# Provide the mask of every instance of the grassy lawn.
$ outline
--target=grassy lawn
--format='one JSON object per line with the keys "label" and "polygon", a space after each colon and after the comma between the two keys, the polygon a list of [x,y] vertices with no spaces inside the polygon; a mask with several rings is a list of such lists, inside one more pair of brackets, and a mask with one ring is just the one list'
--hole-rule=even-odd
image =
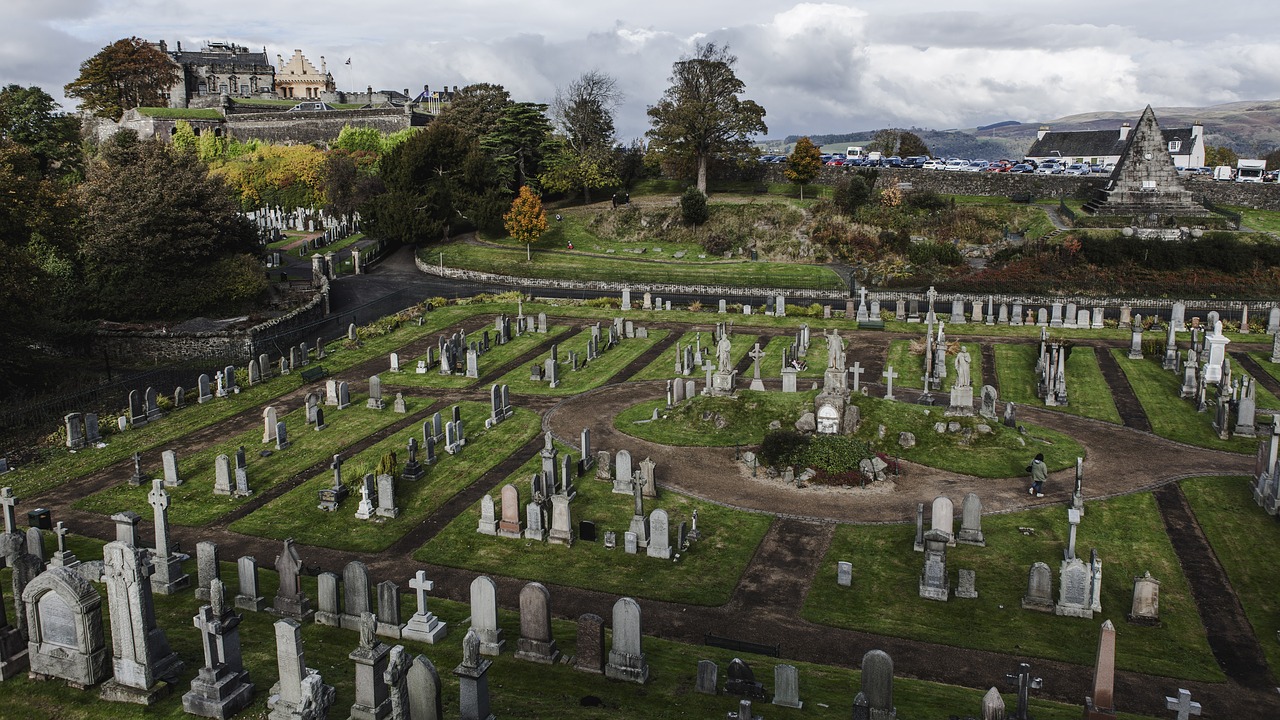
{"label": "grassy lawn", "polygon": [[147,117],[170,119],[187,119],[218,120],[222,119],[222,113],[216,108],[180,108],[158,107],[138,107],[136,109],[140,115]]}
{"label": "grassy lawn", "polygon": [[[661,444],[680,446],[715,446],[756,445],[762,442],[768,423],[773,420],[781,420],[783,428],[792,428],[802,413],[812,411],[813,399],[817,393],[788,394],[739,390],[735,398],[701,396],[665,411],[666,401],[662,399],[637,404],[618,414],[614,420],[615,428],[629,435]],[[658,421],[635,424],[650,419],[655,408],[661,410]],[[724,421],[724,427],[717,428],[716,416]],[[703,420],[704,414],[710,414],[713,419]]]}
{"label": "grassy lawn", "polygon": [[[649,260],[676,260],[680,262],[708,264],[723,260],[722,256],[707,256],[705,250],[698,243],[650,240],[620,240],[598,235],[588,227],[588,216],[595,216],[601,211],[593,209],[566,209],[561,220],[550,222],[547,232],[531,246],[533,250],[565,250],[571,241],[577,254],[618,254],[622,258],[631,258],[637,249],[644,251],[634,255]],[[508,236],[486,238],[491,242],[524,252],[525,244]],[[677,252],[685,253],[681,258],[671,258]]]}
{"label": "grassy lawn", "polygon": [[1245,226],[1259,232],[1280,233],[1280,212],[1253,209],[1237,206],[1227,206],[1227,208],[1242,215]]}
{"label": "grassy lawn", "polygon": [[[420,374],[416,372],[417,360],[425,359],[425,355],[414,357],[401,356],[400,361],[402,371],[398,373],[387,372],[382,374],[384,386],[398,386],[461,389],[473,386],[479,380],[461,375],[444,376],[439,373],[438,367],[429,368],[426,373]],[[546,340],[565,336],[570,328],[566,326],[550,326],[547,334],[529,333],[513,338],[510,342],[500,345],[493,343],[489,351],[478,356],[478,373],[481,377],[487,372],[508,362],[531,350]],[[462,359],[465,370],[465,352]],[[478,337],[483,332],[471,334]]]}
{"label": "grassy lawn", "polygon": [[327,512],[317,507],[317,491],[332,486],[332,471],[326,470],[231,525],[233,531],[281,540],[291,537],[303,544],[370,552],[382,551],[420,523],[424,518],[503,460],[511,449],[521,446],[541,429],[538,414],[519,408],[513,417],[489,430],[484,429],[484,419],[489,416],[488,406],[480,403],[462,403],[462,415],[468,443],[458,455],[450,455],[439,445],[436,464],[426,468],[426,475],[419,481],[396,480],[396,502],[402,513],[397,517],[354,521],[352,515],[360,497],[359,489],[364,474],[373,472],[380,458],[387,452],[396,452],[402,463],[408,458],[405,450],[409,437],[421,437],[421,423],[416,423],[349,459],[344,458],[343,481],[351,493],[337,512]]}
{"label": "grassy lawn", "polygon": [[[1258,547],[1274,547],[1280,540],[1280,525],[1255,504],[1252,494],[1252,477],[1209,477],[1181,481],[1181,487],[1199,523],[1224,569],[1259,640],[1274,675],[1276,668],[1280,668],[1280,644],[1273,641],[1280,629],[1280,599],[1275,592],[1280,585],[1280,569],[1263,553],[1258,552]],[[1163,584],[1161,601],[1163,617]]]}
{"label": "grassy lawn", "polygon": [[[854,436],[869,443],[872,449],[932,467],[988,478],[1020,477],[1029,459],[1042,451],[1052,471],[1074,466],[1076,456],[1084,456],[1084,448],[1065,434],[1026,424],[1027,436],[981,417],[957,418],[943,417],[944,408],[915,405],[856,395],[850,401],[861,409],[861,425]],[[635,421],[650,418],[654,408],[665,408],[665,400],[648,401],[629,408],[615,417],[615,426],[619,431],[650,441],[679,446],[724,446],[760,443],[771,420],[780,420],[784,429],[791,429],[802,413],[812,411],[815,392],[792,394],[740,391],[736,399],[699,396],[661,414],[658,421],[635,425]],[[960,433],[936,433],[935,422],[959,421],[963,429]],[[918,438],[915,447],[905,450],[898,445],[898,432],[910,431]],[[982,423],[992,430],[986,435],[975,430]],[[716,427],[717,416],[727,422],[722,430]],[[877,436],[881,424],[887,429],[883,440]]]}
{"label": "grassy lawn", "polygon": [[[797,378],[823,378],[826,367],[826,343],[815,328],[810,328],[810,344],[804,359],[807,363],[807,368],[797,373]],[[792,336],[774,337],[764,349],[766,355],[761,361],[761,374],[763,378],[777,378],[781,376],[783,352],[790,347],[796,338]]]}
{"label": "grassy lawn", "polygon": [[[607,592],[698,605],[718,606],[728,601],[740,576],[771,523],[771,516],[734,510],[663,490],[658,500],[645,499],[646,513],[658,506],[669,512],[671,542],[674,547],[679,523],[690,522],[694,509],[698,509],[701,540],[675,562],[651,558],[641,553],[631,557],[622,550],[622,536],[628,529],[633,511],[632,496],[611,493],[612,483],[595,480],[594,471],[574,481],[579,493],[571,505],[574,528],[581,519],[596,522],[599,540],[592,542],[579,540],[571,547],[478,534],[479,502],[458,516],[439,535],[413,554],[415,560]],[[536,454],[511,476],[494,486],[495,501],[502,485],[510,482],[520,490],[522,504],[529,501],[529,477],[540,468],[541,458]],[[604,531],[617,531],[618,547],[608,551],[603,544]],[[560,453],[574,451],[570,448],[559,446]]]}
{"label": "grassy lawn", "polygon": [[[303,385],[300,373],[275,377],[235,394],[200,405],[193,402],[141,428],[108,435],[104,438],[107,447],[68,452],[62,447],[51,447],[44,461],[23,466],[5,475],[5,486],[11,486],[19,497],[33,495],[69,480],[101,469],[130,457],[132,453],[161,448],[179,438],[216,424],[248,410],[264,407],[276,398],[294,391]],[[488,305],[445,307],[425,315],[423,326],[407,322],[393,332],[365,340],[359,348],[347,349],[342,341],[333,341],[326,345],[326,358],[318,363],[334,374],[377,356],[386,356],[416,339],[437,333],[471,316],[505,307],[496,303]],[[199,373],[192,371],[192,386]],[[187,392],[188,400],[193,399],[193,392]],[[322,388],[323,380],[315,384]],[[214,369],[208,368],[211,378]],[[167,390],[158,388],[162,394]]]}
{"label": "grassy lawn", "polygon": [[[1093,667],[1099,627],[1108,616],[1117,623],[1117,668],[1159,675],[1216,682],[1224,679],[1209,648],[1196,607],[1151,495],[1146,492],[1089,504],[1077,540],[1078,553],[1087,559],[1090,548],[1098,548],[1103,563],[1102,614],[1089,621],[1021,609],[1020,602],[1026,591],[1028,570],[1034,561],[1046,562],[1052,570],[1055,599],[1060,580],[1058,568],[1069,530],[1063,508],[1058,506],[982,518],[987,547],[958,546],[947,550],[948,572],[954,584],[958,568],[977,568],[978,600],[952,599],[945,603],[922,599],[916,593],[924,556],[910,551],[914,526],[840,526],[802,610],[805,618],[822,624],[999,652],[1014,652]],[[1161,627],[1139,627],[1122,621],[1131,604],[1132,578],[1148,571],[1161,581]],[[835,583],[837,560],[854,563],[854,588],[844,588]],[[1019,527],[1035,528],[1032,536],[1021,535]]]}
{"label": "grassy lawn", "polygon": [[[316,431],[307,425],[305,410],[301,409],[278,416],[285,422],[290,446],[282,451],[275,451],[275,443],[262,444],[262,429],[258,427],[196,453],[178,457],[179,476],[184,481],[182,485],[168,489],[172,503],[169,512],[170,521],[177,525],[200,526],[252,501],[255,495],[330,457],[344,448],[406,417],[391,410],[376,411],[365,408],[362,395],[347,408],[324,407],[326,430]],[[135,487],[122,482],[77,501],[74,508],[108,515],[125,510],[132,510],[149,519],[154,513],[146,498],[151,489],[150,483]],[[245,498],[213,495],[215,457],[225,453],[234,461],[236,449],[240,444],[246,448],[249,485],[255,494]],[[433,403],[432,399],[405,397],[409,414],[419,411]],[[161,468],[143,468],[148,477],[163,477]],[[258,457],[258,452],[264,448],[273,452],[269,457]]]}
{"label": "grassy lawn", "polygon": [[[890,343],[885,366],[892,366],[899,375],[895,380],[895,387],[923,388],[924,359],[922,354],[912,354],[910,349],[911,341],[905,340],[895,340]],[[981,389],[984,383],[982,372],[981,347],[975,343],[965,344],[971,358],[970,369],[971,380],[974,390],[975,402],[980,401]],[[942,390],[949,392],[955,381],[955,355],[947,355],[947,375],[942,382]],[[883,382],[883,378],[868,380],[872,382]]]}
{"label": "grassy lawn", "polygon": [[[1271,352],[1263,352],[1251,351],[1247,354],[1264,369],[1263,370],[1273,378],[1280,381],[1280,364],[1270,363]],[[1258,387],[1261,391],[1261,386]]]}
{"label": "grassy lawn", "polygon": [[[693,345],[697,336],[701,335],[701,346],[704,351],[705,358],[714,363],[716,356],[716,347],[713,337],[714,325],[704,330],[687,332],[663,354],[629,379],[632,380],[656,380],[676,378],[675,367],[677,352],[683,352],[683,346]],[[731,335],[731,358],[735,366],[753,346],[758,335],[750,332],[739,332]],[[700,385],[705,382],[705,370],[695,366],[690,376],[679,376],[683,379],[692,379]]]}
{"label": "grassy lawn", "polygon": [[1110,349],[1113,355],[1125,373],[1156,434],[1166,438],[1198,446],[1242,453],[1252,453],[1256,448],[1256,439],[1235,437],[1226,441],[1220,440],[1212,427],[1214,412],[1197,413],[1192,401],[1180,398],[1181,378],[1162,368],[1159,359],[1129,360],[1124,349]]}
{"label": "grassy lawn", "polygon": [[[1270,391],[1260,383],[1255,383],[1255,398],[1258,411],[1280,411],[1280,400]],[[1228,353],[1227,357],[1231,363],[1232,375],[1233,379],[1243,378],[1247,373],[1237,360]],[[1269,361],[1263,366],[1266,371],[1266,365],[1270,365]]]}
{"label": "grassy lawn", "polygon": [[[511,394],[528,394],[557,396],[576,395],[604,384],[624,367],[642,354],[667,334],[667,330],[649,329],[648,338],[624,338],[613,349],[604,350],[603,345],[607,338],[607,325],[602,323],[600,353],[596,360],[581,366],[587,356],[587,346],[591,337],[591,329],[585,329],[565,342],[559,344],[557,357],[560,363],[558,388],[550,388],[547,381],[534,381],[530,379],[530,368],[535,362],[542,366],[550,356],[550,351],[538,356],[535,360],[513,369],[496,382],[509,385]],[[572,371],[570,361],[570,351],[577,351],[581,368],[576,372]]]}
{"label": "grassy lawn", "polygon": [[[1122,423],[1108,384],[1102,375],[1094,348],[1074,345],[1066,362],[1066,375],[1068,379],[1069,406],[1055,406],[1053,410],[1096,419],[1116,424]],[[1002,400],[1041,408],[1046,407],[1036,393],[1038,377],[1034,369],[1039,346],[1026,344],[1012,345],[998,343],[995,347],[995,363]]]}
{"label": "grassy lawn", "polygon": [[[495,658],[489,674],[492,709],[502,717],[556,718],[566,720],[597,720],[602,717],[630,717],[660,720],[718,716],[736,707],[736,698],[694,693],[697,659],[712,659],[723,671],[733,657],[743,657],[771,690],[773,664],[785,661],[798,667],[803,711],[768,705],[769,719],[843,718],[859,685],[859,673],[847,668],[805,663],[645,637],[642,644],[651,672],[651,682],[642,686],[575,671],[568,665],[542,665],[515,659],[511,648],[519,634],[518,613],[501,610],[498,619],[508,638],[508,651]],[[157,618],[173,650],[186,662],[173,691],[150,707],[102,701],[96,689],[76,690],[60,682],[33,682],[23,672],[5,682],[6,692],[0,694],[0,717],[68,720],[186,718],[181,699],[202,663],[201,638],[190,622],[200,603],[187,592],[172,596],[153,596]],[[348,655],[358,644],[357,632],[305,622],[301,627],[307,666],[320,671],[325,683],[335,687],[337,694],[330,717],[345,717],[355,700],[355,676]],[[238,717],[261,718],[267,715],[268,688],[278,678],[273,627],[276,618],[269,613],[241,612],[240,636],[244,663],[256,688],[254,700]],[[442,698],[447,718],[457,714],[460,687],[451,670],[459,664],[470,605],[432,597],[429,608],[450,626],[448,635],[435,645],[401,641],[412,655],[425,654],[437,668],[442,684]],[[979,711],[983,690],[898,678],[894,685],[894,700],[902,718],[941,720],[961,707]],[[1076,720],[1080,707],[1032,699],[1030,708],[1040,720]],[[562,652],[570,656],[576,651],[575,622],[554,619],[552,631]],[[84,560],[101,558],[101,543],[68,535],[69,548]],[[275,573],[260,570],[260,590],[269,600],[279,586]],[[221,578],[231,593],[238,587],[235,563],[222,562]],[[109,604],[102,603],[105,641],[110,648]],[[580,697],[598,696],[606,709],[581,706]],[[315,578],[303,576],[303,590],[315,600]],[[277,548],[266,548],[259,554],[260,566],[267,567]],[[404,613],[414,612],[412,595],[403,597]],[[601,606],[592,610],[608,619],[611,607]],[[0,570],[0,581],[9,585],[11,570]],[[1138,720],[1138,716],[1120,714],[1120,720]],[[405,582],[416,568],[404,570]]]}
{"label": "grassy lawn", "polygon": [[839,290],[845,287],[843,281],[826,266],[788,263],[742,261],[717,265],[713,274],[705,263],[663,260],[647,262],[624,258],[590,256],[570,251],[543,251],[534,255],[532,262],[527,259],[524,248],[497,248],[452,242],[427,251],[423,258],[430,262],[438,262],[442,250],[445,266],[512,276],[551,279],[570,277],[581,280],[598,280],[636,284],[663,283],[682,285],[704,284],[710,281],[732,287],[782,288]]}

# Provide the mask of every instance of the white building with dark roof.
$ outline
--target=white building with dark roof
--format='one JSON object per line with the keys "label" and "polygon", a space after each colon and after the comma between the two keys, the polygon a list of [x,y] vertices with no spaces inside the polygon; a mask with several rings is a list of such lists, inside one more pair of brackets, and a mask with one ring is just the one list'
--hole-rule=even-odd
{"label": "white building with dark roof", "polygon": [[[1131,129],[1130,122],[1125,122],[1116,130],[1068,131],[1055,132],[1045,125],[1040,128],[1037,137],[1028,150],[1025,157],[1038,163],[1053,160],[1069,163],[1087,163],[1092,165],[1113,164],[1117,163],[1127,143]],[[1200,167],[1205,165],[1205,151],[1203,127],[1199,122],[1188,128],[1161,129],[1164,146],[1176,167]]]}

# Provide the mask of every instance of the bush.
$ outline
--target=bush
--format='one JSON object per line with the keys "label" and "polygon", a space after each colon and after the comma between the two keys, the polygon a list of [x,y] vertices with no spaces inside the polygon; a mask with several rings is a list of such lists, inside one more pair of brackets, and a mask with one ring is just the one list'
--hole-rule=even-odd
{"label": "bush", "polygon": [[935,212],[947,209],[950,205],[947,199],[935,192],[930,190],[917,190],[906,194],[905,203],[909,208],[927,212]]}
{"label": "bush", "polygon": [[838,182],[834,188],[832,202],[839,212],[851,216],[857,213],[858,209],[867,204],[871,198],[871,184],[861,174],[854,174]]}
{"label": "bush", "polygon": [[838,474],[857,471],[860,461],[871,455],[865,443],[849,436],[839,435],[817,435],[812,438],[805,454],[805,464],[829,474]]}
{"label": "bush", "polygon": [[706,196],[696,187],[690,187],[680,196],[681,217],[685,224],[692,225],[702,225],[710,218]]}
{"label": "bush", "polygon": [[802,464],[811,438],[793,430],[774,430],[765,434],[760,447],[760,459],[765,466],[785,466]]}
{"label": "bush", "polygon": [[950,243],[942,242],[913,243],[908,250],[908,258],[911,263],[917,266],[935,265],[944,266],[956,266],[962,264],[964,260],[956,246]]}

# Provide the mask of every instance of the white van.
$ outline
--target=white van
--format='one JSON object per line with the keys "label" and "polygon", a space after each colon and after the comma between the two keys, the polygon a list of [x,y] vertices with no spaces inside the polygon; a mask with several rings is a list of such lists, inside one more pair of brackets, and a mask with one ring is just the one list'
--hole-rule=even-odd
{"label": "white van", "polygon": [[1236,182],[1262,183],[1266,168],[1266,161],[1259,159],[1239,159],[1237,163]]}

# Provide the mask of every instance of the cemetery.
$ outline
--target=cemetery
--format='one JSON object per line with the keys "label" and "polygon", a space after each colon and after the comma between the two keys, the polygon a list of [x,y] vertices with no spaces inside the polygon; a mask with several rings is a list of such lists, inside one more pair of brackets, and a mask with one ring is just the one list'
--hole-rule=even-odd
{"label": "cemetery", "polygon": [[[1280,653],[1272,594],[1280,578],[1253,546],[1279,541],[1274,422],[1280,378],[1267,328],[1223,330],[1220,312],[1181,308],[1144,333],[1120,325],[1114,310],[1080,313],[1070,328],[1058,303],[1027,302],[1016,314],[993,300],[919,297],[864,296],[815,313],[769,300],[746,312],[672,305],[638,289],[613,304],[495,298],[456,304],[437,298],[318,346],[289,349],[295,368],[323,354],[324,375],[282,374],[274,354],[248,372],[219,367],[181,393],[141,393],[123,419],[68,415],[60,450],[0,475],[5,522],[0,678],[0,714],[72,707],[70,717],[177,715],[307,717],[326,706],[333,717],[723,717],[848,717],[998,717],[995,707],[1027,705],[1036,718],[1078,717],[1086,703],[1124,718],[1172,716],[1173,703],[1199,702],[1209,718],[1265,694]],[[1207,587],[1236,596],[1242,613],[1205,613]],[[1041,496],[1028,492],[1028,463],[1041,453],[1050,475]],[[130,627],[148,641],[125,643]]]}

